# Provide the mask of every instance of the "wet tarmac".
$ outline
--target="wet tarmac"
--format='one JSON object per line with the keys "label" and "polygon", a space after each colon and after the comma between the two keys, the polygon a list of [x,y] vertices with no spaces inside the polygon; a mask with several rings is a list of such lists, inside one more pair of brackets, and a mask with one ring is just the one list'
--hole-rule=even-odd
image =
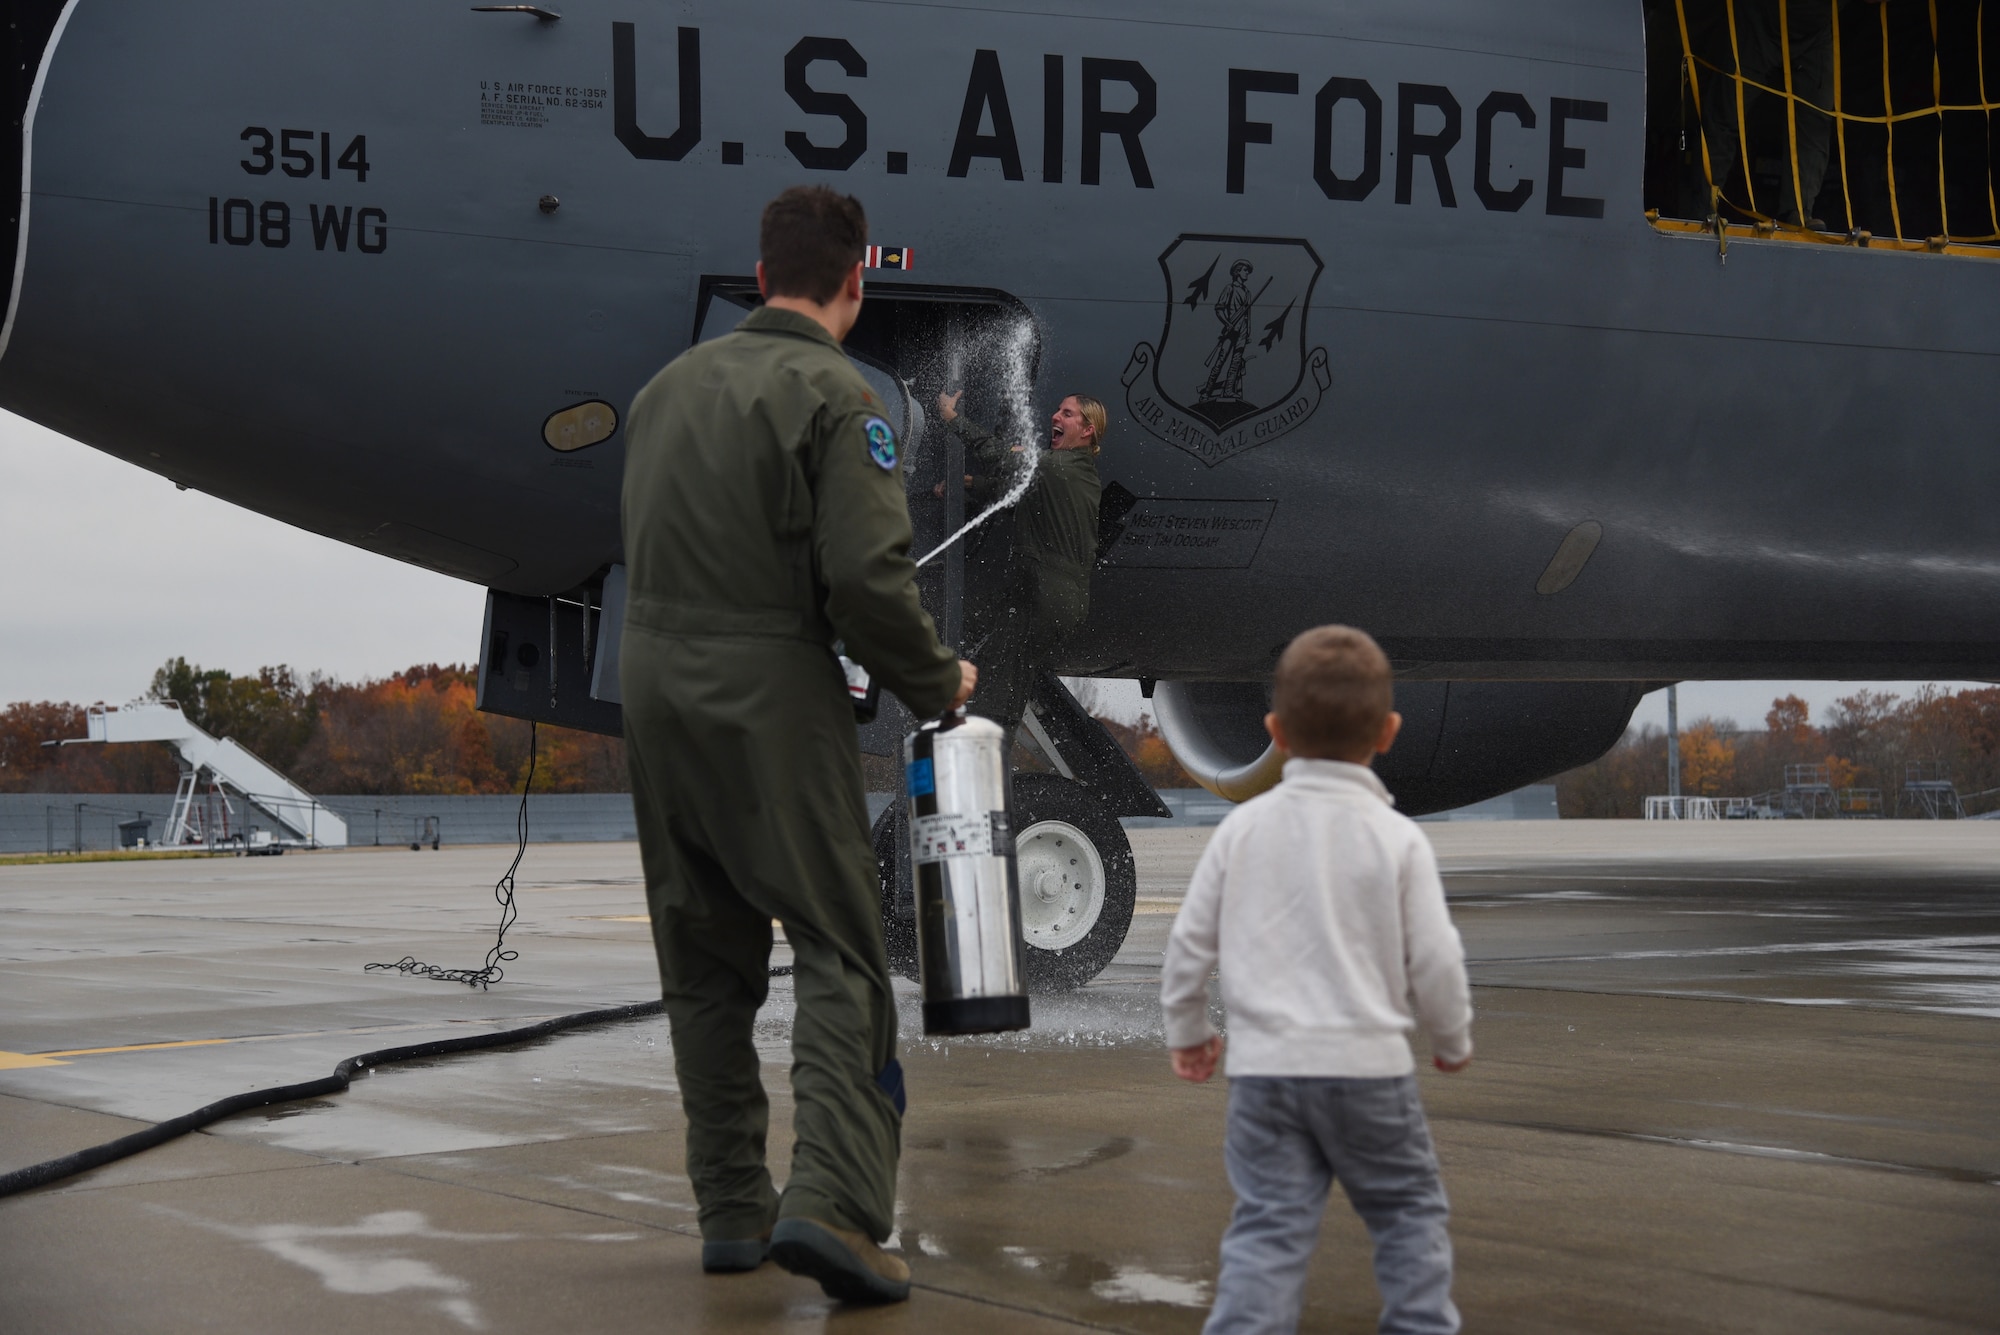
{"label": "wet tarmac", "polygon": [[[1970,1331],[2000,1326],[2000,826],[1523,824],[1429,826],[1473,963],[1479,1055],[1466,1075],[1421,1077],[1455,1211],[1459,1300],[1472,1331]],[[907,1307],[836,1310],[810,1285],[768,1268],[748,1277],[701,1277],[666,1025],[655,1019],[377,1072],[338,1097],[254,1113],[57,1186],[0,1201],[0,1331],[598,1330],[1198,1331],[1230,1202],[1219,1154],[1225,1089],[1174,1083],[1162,1057],[1154,988],[1172,912],[1207,830],[1140,831],[1141,908],[1119,962],[1078,995],[1039,999],[1027,1034],[936,1043],[919,1037],[913,994],[904,997],[911,1098],[897,1233],[920,1287]],[[0,1171],[92,1144],[243,1088],[319,1077],[347,1054],[655,996],[636,854],[632,845],[536,845],[522,868],[517,960],[491,992],[362,970],[404,957],[477,968],[491,939],[491,882],[512,850],[362,851],[269,859],[0,868]],[[1372,1331],[1375,1305],[1363,1231],[1338,1207],[1329,1211],[1303,1330]],[[789,988],[779,979],[761,1029],[782,1146]]]}

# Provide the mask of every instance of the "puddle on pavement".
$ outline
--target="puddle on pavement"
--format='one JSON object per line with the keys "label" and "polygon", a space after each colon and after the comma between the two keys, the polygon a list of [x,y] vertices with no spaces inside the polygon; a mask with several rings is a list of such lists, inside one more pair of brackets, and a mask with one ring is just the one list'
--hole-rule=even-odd
{"label": "puddle on pavement", "polygon": [[1090,1288],[1094,1296],[1117,1303],[1153,1303],[1198,1309],[1208,1307],[1211,1287],[1208,1282],[1160,1274],[1135,1266],[1117,1266],[1111,1278],[1094,1282]]}
{"label": "puddle on pavement", "polygon": [[[1559,951],[1500,955],[1493,946],[1534,945],[1517,936],[1491,938],[1481,947],[1477,920],[1462,926],[1475,947],[1470,967],[1474,984],[1577,989],[1813,1006],[1847,1006],[1913,1010],[1969,1017],[2000,1018],[2000,912],[1989,887],[1953,877],[1894,887],[1868,877],[1830,877],[1823,873],[1754,880],[1792,889],[1753,895],[1734,888],[1753,877],[1680,878],[1676,887],[1627,897],[1609,896],[1587,931],[1571,923],[1548,941]],[[1519,893],[1491,890],[1452,899],[1454,911],[1567,901],[1575,891],[1536,889],[1536,878],[1523,876]],[[1634,934],[1655,938],[1647,949],[1619,949]],[[1606,889],[1642,879],[1606,872]],[[1630,908],[1609,905],[1620,897]]]}
{"label": "puddle on pavement", "polygon": [[[445,1269],[441,1262],[409,1255],[413,1243],[484,1244],[528,1241],[528,1234],[454,1231],[433,1227],[424,1213],[416,1211],[380,1211],[343,1226],[290,1223],[243,1226],[206,1218],[169,1206],[150,1204],[146,1209],[239,1240],[314,1275],[328,1293],[352,1297],[390,1298],[404,1296],[438,1312],[464,1329],[486,1330],[486,1318],[474,1298],[472,1282]],[[641,1233],[535,1234],[532,1240],[539,1246],[551,1242],[615,1243],[639,1240]],[[433,1253],[454,1250],[432,1246]]]}
{"label": "puddle on pavement", "polygon": [[1708,1137],[1660,1134],[1621,1129],[1499,1118],[1467,1117],[1458,1120],[1563,1134],[1658,1145],[1731,1155],[1812,1165],[1848,1168],[1988,1186],[2000,1184],[2000,1174],[1963,1166],[1913,1163],[1854,1157],[1794,1147],[1731,1141]]}
{"label": "puddle on pavement", "polygon": [[333,1157],[362,1159],[441,1154],[507,1145],[652,1131],[679,1125],[678,1085],[674,1082],[667,1022],[660,1016],[563,1035],[518,1048],[469,1053],[372,1070],[342,1095],[230,1119],[214,1128],[220,1134]]}
{"label": "puddle on pavement", "polygon": [[[1002,1244],[989,1251],[995,1268],[1026,1280],[1085,1293],[1101,1301],[1124,1305],[1151,1304],[1196,1309],[1207,1308],[1212,1298],[1212,1281],[1189,1273],[1177,1274],[1134,1263],[1116,1262],[1083,1253],[1018,1244]],[[1213,1274],[1213,1260],[1201,1264],[1202,1273]]]}
{"label": "puddle on pavement", "polygon": [[1126,1157],[1138,1146],[1134,1137],[1053,1132],[1037,1134],[1003,1135],[955,1132],[906,1137],[904,1145],[906,1155],[939,1155],[940,1160],[920,1162],[912,1159],[908,1170],[913,1189],[934,1189],[946,1177],[973,1167],[981,1180],[1035,1182],[1067,1174],[1090,1170]]}

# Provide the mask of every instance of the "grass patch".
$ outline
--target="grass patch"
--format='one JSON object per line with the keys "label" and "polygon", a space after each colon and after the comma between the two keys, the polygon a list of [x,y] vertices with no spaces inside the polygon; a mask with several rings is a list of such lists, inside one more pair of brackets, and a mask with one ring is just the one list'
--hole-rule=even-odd
{"label": "grass patch", "polygon": [[214,856],[235,856],[235,851],[210,853],[206,849],[176,850],[110,850],[73,853],[0,855],[0,866],[22,866],[187,859]]}

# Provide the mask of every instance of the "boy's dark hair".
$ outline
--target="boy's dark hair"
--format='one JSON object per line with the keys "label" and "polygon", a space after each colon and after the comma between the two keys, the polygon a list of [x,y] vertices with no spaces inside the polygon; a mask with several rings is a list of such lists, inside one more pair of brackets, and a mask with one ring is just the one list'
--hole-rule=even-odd
{"label": "boy's dark hair", "polygon": [[1305,631],[1292,640],[1278,662],[1274,678],[1273,705],[1294,755],[1322,758],[1368,758],[1394,703],[1390,662],[1377,643],[1365,631],[1331,624]]}
{"label": "boy's dark hair", "polygon": [[763,210],[760,234],[760,253],[768,295],[801,297],[822,305],[833,299],[849,271],[864,259],[868,231],[865,212],[859,200],[822,185],[790,187],[771,201]]}

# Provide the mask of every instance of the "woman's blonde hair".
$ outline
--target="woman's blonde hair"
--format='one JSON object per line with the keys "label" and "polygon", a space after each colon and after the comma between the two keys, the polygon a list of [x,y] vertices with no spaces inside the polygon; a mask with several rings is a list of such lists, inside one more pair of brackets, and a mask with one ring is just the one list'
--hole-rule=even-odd
{"label": "woman's blonde hair", "polygon": [[1077,402],[1079,412],[1092,430],[1092,449],[1093,455],[1101,451],[1103,439],[1108,428],[1108,414],[1103,402],[1091,396],[1078,393],[1064,396]]}

